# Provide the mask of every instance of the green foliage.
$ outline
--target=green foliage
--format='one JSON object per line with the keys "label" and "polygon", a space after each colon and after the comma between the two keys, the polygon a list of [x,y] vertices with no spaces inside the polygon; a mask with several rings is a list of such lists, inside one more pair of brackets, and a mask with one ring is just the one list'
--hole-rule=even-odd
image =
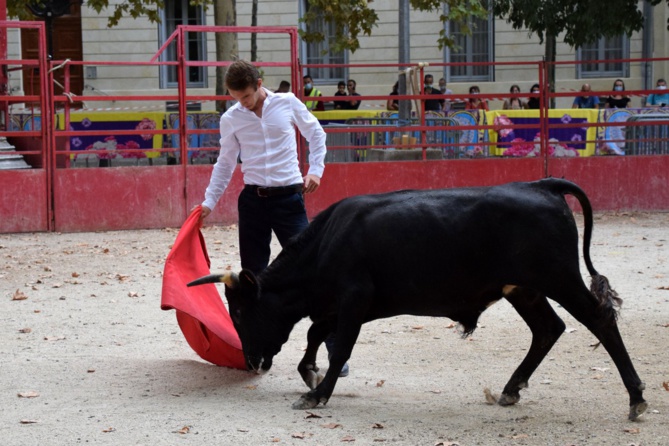
{"label": "green foliage", "polygon": [[[107,26],[111,28],[117,25],[122,17],[129,17],[136,18],[144,16],[148,18],[150,22],[155,23],[160,22],[159,9],[164,7],[164,0],[126,0],[122,3],[114,5],[114,8],[108,18]],[[9,18],[18,18],[22,20],[34,20],[34,18],[26,6],[35,0],[7,0],[7,10]],[[98,14],[102,14],[104,10],[109,8],[109,0],[86,0],[86,5],[95,10]]]}
{"label": "green foliage", "polygon": [[[322,31],[312,25],[322,18],[327,22],[332,22],[334,26],[334,38],[329,42],[330,50],[336,52],[346,50],[353,52],[360,47],[359,38],[361,34],[368,36],[372,34],[372,29],[377,26],[378,16],[375,10],[369,6],[367,0],[309,0],[309,6],[307,11],[303,16],[300,21],[306,25],[306,30],[300,30],[300,36],[306,43],[323,42],[326,37]],[[448,20],[465,21],[471,14],[484,18],[487,13],[483,4],[486,0],[410,0],[410,5],[414,10],[439,13],[443,23]],[[454,40],[442,31],[437,42],[440,48],[444,46],[453,46]],[[448,6],[448,14],[443,14],[444,4]]]}
{"label": "green foliage", "polygon": [[[600,37],[611,37],[623,34],[630,35],[643,27],[643,15],[639,9],[640,3],[636,0],[562,0],[558,1],[532,0],[495,0],[493,11],[496,17],[505,19],[516,29],[527,29],[532,34],[536,34],[542,43],[547,36],[557,36],[564,33],[564,42],[575,48],[597,41]],[[663,0],[651,0],[652,5],[659,4]]]}

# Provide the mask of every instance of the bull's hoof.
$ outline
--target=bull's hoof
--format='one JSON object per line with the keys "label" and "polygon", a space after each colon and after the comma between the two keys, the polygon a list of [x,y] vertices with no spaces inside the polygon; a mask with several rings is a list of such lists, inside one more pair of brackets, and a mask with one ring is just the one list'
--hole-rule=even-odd
{"label": "bull's hoof", "polygon": [[324,379],[324,375],[321,374],[313,370],[308,370],[303,377],[305,384],[312,390],[316,388]]}
{"label": "bull's hoof", "polygon": [[520,400],[520,396],[519,394],[515,395],[511,395],[505,394],[503,393],[498,400],[497,403],[502,406],[506,406],[513,405],[519,401]]}
{"label": "bull's hoof", "polygon": [[292,409],[297,410],[305,410],[315,408],[318,404],[318,400],[309,396],[309,394],[305,394],[300,397],[301,398],[292,405]]}
{"label": "bull's hoof", "polygon": [[632,421],[636,421],[646,410],[649,404],[645,401],[630,406],[630,411],[628,417],[628,419]]}

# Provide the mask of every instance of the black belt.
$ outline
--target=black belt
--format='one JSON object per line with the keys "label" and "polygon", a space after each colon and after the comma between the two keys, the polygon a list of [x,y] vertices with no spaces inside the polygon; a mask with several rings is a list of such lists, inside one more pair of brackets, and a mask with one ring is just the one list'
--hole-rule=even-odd
{"label": "black belt", "polygon": [[245,185],[244,189],[249,190],[256,194],[260,197],[270,197],[275,196],[286,195],[295,193],[302,192],[303,188],[303,184],[300,183],[287,186],[272,187],[268,187],[253,185]]}

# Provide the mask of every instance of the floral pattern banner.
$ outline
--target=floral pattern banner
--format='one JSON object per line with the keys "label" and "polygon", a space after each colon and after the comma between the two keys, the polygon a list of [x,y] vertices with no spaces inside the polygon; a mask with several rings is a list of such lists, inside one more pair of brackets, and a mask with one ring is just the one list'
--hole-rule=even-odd
{"label": "floral pattern banner", "polygon": [[[164,113],[156,112],[128,112],[116,113],[94,112],[87,113],[72,113],[70,121],[70,130],[95,131],[104,132],[99,135],[86,135],[70,137],[71,150],[106,150],[107,153],[97,155],[101,159],[110,159],[118,157],[129,158],[154,158],[160,156],[160,152],[150,151],[149,149],[162,148],[162,135],[150,133],[134,135],[115,135],[116,130],[154,130],[163,128]],[[133,150],[146,149],[146,151],[128,151],[127,149]]]}
{"label": "floral pattern banner", "polygon": [[[490,142],[496,142],[496,155],[512,157],[531,157],[540,155],[540,121],[537,110],[507,110],[488,112],[488,119],[495,127],[490,133]],[[597,122],[598,114],[597,110],[549,110],[549,139],[548,144],[549,156],[562,157],[575,157],[588,156],[594,154],[596,133],[596,127],[578,126],[580,124]],[[562,124],[573,125],[569,127],[558,126]],[[524,126],[528,128],[516,128],[512,126]]]}

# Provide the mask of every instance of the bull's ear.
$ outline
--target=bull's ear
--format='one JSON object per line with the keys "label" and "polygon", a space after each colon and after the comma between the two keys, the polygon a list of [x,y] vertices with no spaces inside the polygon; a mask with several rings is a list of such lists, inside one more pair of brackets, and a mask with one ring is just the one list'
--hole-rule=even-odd
{"label": "bull's ear", "polygon": [[241,287],[244,291],[244,295],[254,297],[258,297],[259,293],[259,286],[258,279],[252,271],[247,269],[243,269],[239,274],[239,282]]}

